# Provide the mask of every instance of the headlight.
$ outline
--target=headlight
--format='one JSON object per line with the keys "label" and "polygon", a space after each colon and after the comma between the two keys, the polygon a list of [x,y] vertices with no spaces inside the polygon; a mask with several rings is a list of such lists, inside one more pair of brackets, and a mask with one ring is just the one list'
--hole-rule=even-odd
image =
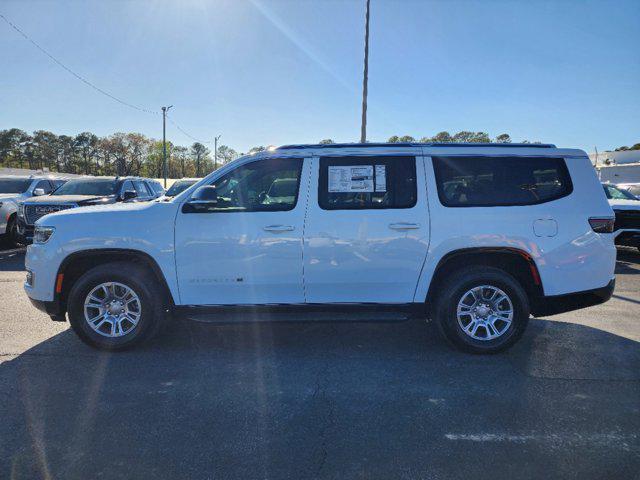
{"label": "headlight", "polygon": [[47,242],[55,231],[55,227],[37,226],[34,228],[33,243],[38,244],[43,244]]}
{"label": "headlight", "polygon": [[18,207],[18,215],[20,218],[24,218],[25,207],[24,204],[20,203]]}

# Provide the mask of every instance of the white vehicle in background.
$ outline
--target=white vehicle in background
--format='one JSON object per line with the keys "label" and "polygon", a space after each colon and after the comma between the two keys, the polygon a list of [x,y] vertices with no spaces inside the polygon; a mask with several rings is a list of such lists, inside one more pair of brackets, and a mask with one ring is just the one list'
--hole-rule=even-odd
{"label": "white vehicle in background", "polygon": [[413,315],[433,318],[447,340],[464,351],[492,354],[510,347],[522,336],[530,316],[546,316],[608,301],[613,292],[616,254],[612,234],[614,217],[590,161],[584,151],[539,144],[366,144],[290,145],[238,158],[171,199],[156,202],[119,204],[65,210],[45,216],[36,222],[33,243],[27,250],[25,289],[33,304],[59,322],[68,319],[80,339],[95,347],[110,350],[125,349],[152,337],[171,313],[201,320],[243,312],[238,320],[253,320],[263,311],[276,320],[283,309],[302,321],[316,318],[348,320],[355,311],[378,319],[385,311],[399,321]]}
{"label": "white vehicle in background", "polygon": [[607,183],[603,183],[603,187],[608,201],[614,212],[615,216],[614,236],[616,245],[634,247],[640,249],[640,200],[627,190],[617,185]]}
{"label": "white vehicle in background", "polygon": [[21,242],[17,231],[17,213],[19,203],[31,197],[46,195],[50,193],[67,181],[62,177],[40,175],[42,176],[0,176],[0,235],[4,235],[12,245],[16,246]]}

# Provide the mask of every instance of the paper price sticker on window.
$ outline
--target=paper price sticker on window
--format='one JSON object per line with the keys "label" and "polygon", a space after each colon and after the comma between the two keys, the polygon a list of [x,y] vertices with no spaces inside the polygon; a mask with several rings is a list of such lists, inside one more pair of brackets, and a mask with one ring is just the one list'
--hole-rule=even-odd
{"label": "paper price sticker on window", "polygon": [[386,192],[386,165],[375,165],[375,192]]}
{"label": "paper price sticker on window", "polygon": [[365,166],[328,166],[328,191],[333,193],[364,192],[374,192],[373,165]]}

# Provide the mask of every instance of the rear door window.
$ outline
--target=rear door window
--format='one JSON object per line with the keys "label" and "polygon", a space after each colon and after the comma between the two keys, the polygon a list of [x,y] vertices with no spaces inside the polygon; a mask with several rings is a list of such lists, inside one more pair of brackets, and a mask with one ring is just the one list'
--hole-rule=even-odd
{"label": "rear door window", "polygon": [[451,157],[437,156],[432,158],[439,197],[442,205],[450,207],[497,206],[530,205],[543,203],[564,197],[572,192],[572,183],[564,159],[560,158],[532,157]]}
{"label": "rear door window", "polygon": [[415,157],[411,156],[395,157],[383,156],[371,157],[325,157],[320,159],[320,166],[318,192],[319,207],[326,210],[388,209],[409,208],[415,206],[417,197]]}

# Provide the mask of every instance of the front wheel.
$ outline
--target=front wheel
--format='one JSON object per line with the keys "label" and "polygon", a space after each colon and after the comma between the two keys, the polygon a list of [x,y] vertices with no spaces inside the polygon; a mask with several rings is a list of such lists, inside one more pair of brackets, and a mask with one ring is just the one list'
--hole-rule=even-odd
{"label": "front wheel", "polygon": [[10,245],[14,247],[23,247],[22,239],[18,232],[17,221],[14,214],[9,220],[7,224],[6,234]]}
{"label": "front wheel", "polygon": [[505,271],[496,268],[484,267],[467,267],[456,272],[447,278],[439,291],[440,295],[436,301],[435,316],[441,332],[448,341],[461,350],[472,353],[497,353],[510,347],[520,338],[526,327],[530,313],[528,298],[525,291],[516,279]]}
{"label": "front wheel", "polygon": [[136,264],[124,262],[115,262],[110,264],[100,265],[88,271],[77,280],[70,292],[68,302],[68,313],[71,326],[78,336],[86,343],[98,349],[111,350],[119,350],[131,347],[151,338],[158,332],[164,316],[163,300],[156,286],[157,282],[147,270]]}

